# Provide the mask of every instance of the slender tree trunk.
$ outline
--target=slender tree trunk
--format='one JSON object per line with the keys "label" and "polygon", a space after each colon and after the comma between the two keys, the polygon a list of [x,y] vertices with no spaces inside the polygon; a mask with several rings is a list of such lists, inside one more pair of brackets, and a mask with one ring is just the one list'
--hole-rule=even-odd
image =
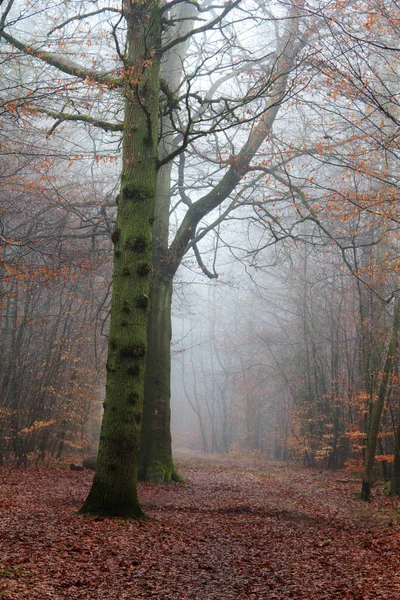
{"label": "slender tree trunk", "polygon": [[173,276],[168,273],[167,245],[168,241],[170,193],[170,177],[171,165],[166,165],[158,172],[157,187],[157,201],[153,234],[154,239],[152,260],[153,270],[150,293],[150,307],[147,338],[148,348],[146,364],[143,416],[138,479],[164,482],[180,480],[173,463],[171,441],[170,421],[171,417],[170,402],[171,339],[172,335],[171,316],[171,308],[173,288]]}
{"label": "slender tree trunk", "polygon": [[[203,416],[201,409],[201,403],[197,394],[196,377],[195,371],[193,371],[193,389],[189,392],[187,388],[185,375],[187,371],[185,365],[185,352],[183,352],[182,359],[182,382],[186,398],[190,407],[192,408],[198,418],[199,425],[202,444],[202,452],[207,453],[209,447],[208,443],[205,419]],[[191,341],[190,346],[193,347],[193,330],[191,333]],[[193,369],[192,353],[190,350],[192,367]],[[182,328],[182,340],[184,337],[184,332]],[[207,409],[209,413],[208,403],[206,403]]]}
{"label": "slender tree trunk", "polygon": [[400,324],[400,298],[398,298],[395,305],[393,327],[382,375],[377,398],[373,404],[370,413],[368,422],[364,469],[360,498],[369,502],[373,481],[373,471],[379,431],[384,404],[387,393],[389,378],[391,374],[395,355]]}
{"label": "slender tree trunk", "polygon": [[392,477],[390,487],[390,494],[400,496],[400,423],[398,423],[396,428],[395,439],[394,461],[393,466]]}
{"label": "slender tree trunk", "polygon": [[[280,75],[271,89],[272,93],[267,102],[265,113],[249,136],[232,165],[212,191],[190,206],[169,249],[168,244],[171,164],[164,165],[159,172],[157,184],[157,197],[156,218],[153,229],[154,241],[153,266],[154,270],[153,287],[151,294],[156,319],[160,319],[161,312],[155,306],[167,306],[164,301],[155,297],[159,290],[164,294],[163,284],[159,283],[159,272],[164,271],[165,280],[173,277],[195,234],[196,228],[201,219],[224,201],[246,173],[251,161],[271,130],[280,106],[286,95],[289,74],[294,65],[296,55],[303,46],[299,41],[299,15],[297,7],[293,7],[290,12],[293,20],[281,40],[277,55],[277,70]],[[143,413],[143,426],[140,468],[140,478],[168,481],[179,477],[173,465],[171,449],[170,418],[170,398],[166,399],[166,390],[170,388],[170,364],[166,367],[170,360],[170,337],[167,345],[167,336],[161,331],[164,327],[169,333],[171,316],[165,314],[164,323],[158,325],[159,338],[149,330],[148,363],[148,378],[153,364],[163,364],[163,369],[158,377],[147,383]],[[164,58],[162,66],[162,78],[172,94],[176,93],[179,87],[188,40],[177,45]],[[172,9],[172,18],[177,25],[169,31],[170,39],[181,36],[185,37],[192,27],[196,14],[195,5],[191,3],[178,3]],[[175,149],[174,132],[166,116],[162,120],[162,141],[159,147],[159,156],[162,160]],[[158,422],[163,413],[167,420],[163,426]],[[150,449],[150,438],[155,446],[154,450]],[[161,357],[161,345],[163,359],[155,357]],[[167,378],[164,382],[161,374]]]}
{"label": "slender tree trunk", "polygon": [[[157,180],[157,193],[153,234],[154,241],[152,261],[153,269],[148,330],[148,351],[146,359],[146,373],[140,457],[139,479],[155,481],[182,481],[174,466],[172,454],[170,423],[171,416],[170,403],[171,336],[171,308],[173,285],[173,275],[168,269],[168,244],[171,192],[171,175],[172,163],[168,163],[159,169]],[[164,85],[172,96],[177,92],[182,78],[184,60],[189,43],[189,38],[185,42],[178,44],[163,57],[160,74]],[[181,3],[171,9],[170,19],[175,21],[175,26],[167,31],[162,41],[167,43],[176,38],[187,35],[192,29],[194,22],[192,18],[197,12],[197,8],[189,3]],[[159,158],[163,159],[175,150],[174,130],[169,114],[162,119],[161,126],[162,138],[158,147]]]}
{"label": "slender tree trunk", "polygon": [[147,320],[149,300],[152,245],[152,229],[156,192],[156,168],[160,87],[158,49],[160,45],[160,16],[158,2],[154,1],[139,3],[131,1],[124,3],[127,25],[127,60],[125,66],[125,116],[123,142],[123,165],[117,215],[116,229],[113,234],[114,250],[114,271],[107,367],[106,393],[99,448],[93,485],[80,512],[123,517],[140,517],[142,513],[137,497],[136,481],[139,453],[140,431],[144,390],[144,373],[147,348]]}
{"label": "slender tree trunk", "polygon": [[163,277],[159,270],[154,270],[150,296],[150,308],[148,328],[148,352],[146,362],[145,387],[145,404],[146,408],[143,413],[141,452],[138,475],[140,479],[163,482],[172,481],[181,481],[173,463],[171,445],[170,418],[170,363],[172,279]]}
{"label": "slender tree trunk", "polygon": [[66,435],[67,421],[65,418],[62,422],[62,428],[59,436],[58,447],[56,456],[56,460],[61,460],[63,455],[65,439]]}
{"label": "slender tree trunk", "polygon": [[[170,424],[171,415],[170,406],[170,394],[171,342],[172,333],[171,318],[171,310],[173,287],[173,276],[168,273],[168,246],[171,164],[166,164],[159,170],[157,180],[157,197],[153,230],[153,246],[152,261],[153,269],[150,293],[150,308],[147,335],[148,352],[146,358],[146,364],[142,428],[138,477],[142,480],[164,482],[180,480],[173,463]],[[163,151],[167,153],[166,140],[162,145]]]}

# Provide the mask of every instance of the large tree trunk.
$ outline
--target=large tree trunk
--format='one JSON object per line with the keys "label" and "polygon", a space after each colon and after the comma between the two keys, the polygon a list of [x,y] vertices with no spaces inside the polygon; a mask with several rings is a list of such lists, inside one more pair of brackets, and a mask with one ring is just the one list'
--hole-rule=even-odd
{"label": "large tree trunk", "polygon": [[377,397],[373,405],[369,417],[367,431],[364,470],[360,498],[369,502],[373,480],[373,471],[379,431],[384,404],[387,393],[389,378],[391,374],[395,355],[400,324],[400,297],[396,301],[394,309],[394,318],[391,336],[383,370],[382,376]]}
{"label": "large tree trunk", "polygon": [[98,455],[93,485],[80,512],[123,517],[140,517],[142,513],[137,497],[136,483],[144,386],[145,359],[147,350],[147,320],[149,300],[152,246],[152,229],[156,192],[156,172],[159,100],[159,60],[155,52],[160,46],[160,21],[159,7],[157,1],[138,3],[129,0],[124,6],[127,22],[127,59],[125,67],[125,116],[123,142],[123,165],[116,226],[113,236],[114,248],[114,270],[107,368],[106,394]]}

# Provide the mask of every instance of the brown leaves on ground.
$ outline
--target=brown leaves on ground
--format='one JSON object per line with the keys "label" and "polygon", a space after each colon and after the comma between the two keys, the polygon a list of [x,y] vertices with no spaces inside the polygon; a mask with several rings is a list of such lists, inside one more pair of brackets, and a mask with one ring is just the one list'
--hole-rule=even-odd
{"label": "brown leaves on ground", "polygon": [[355,600],[400,599],[400,526],[397,522],[399,500],[387,498],[377,490],[372,504],[366,505],[357,500],[358,483],[340,480],[333,473],[319,473],[274,463],[260,463],[185,456],[177,464],[188,483],[163,485],[141,484],[139,489],[142,506],[152,520],[136,522],[75,516],[90,487],[92,472],[74,472],[63,466],[38,470],[0,470],[0,599],[105,600],[117,599],[204,600],[252,599]]}

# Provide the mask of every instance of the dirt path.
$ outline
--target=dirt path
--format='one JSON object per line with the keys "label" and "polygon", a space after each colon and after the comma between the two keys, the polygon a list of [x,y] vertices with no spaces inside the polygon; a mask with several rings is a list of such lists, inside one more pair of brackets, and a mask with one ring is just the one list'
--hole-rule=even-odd
{"label": "dirt path", "polygon": [[74,515],[89,489],[92,474],[71,472],[63,467],[23,472],[0,470],[0,599],[129,599],[217,600],[240,599],[355,600],[400,599],[400,516],[397,499],[389,499],[379,492],[371,505],[366,506],[356,499],[357,483],[338,483],[339,476],[272,464],[185,456],[177,462],[189,485],[140,485],[140,498],[152,522],[134,522],[78,517]]}

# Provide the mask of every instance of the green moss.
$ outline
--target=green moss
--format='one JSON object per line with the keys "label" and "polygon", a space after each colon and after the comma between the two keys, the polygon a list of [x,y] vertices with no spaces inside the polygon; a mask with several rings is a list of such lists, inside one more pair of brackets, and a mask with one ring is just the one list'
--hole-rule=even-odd
{"label": "green moss", "polygon": [[147,189],[141,185],[140,187],[134,184],[125,184],[122,190],[123,197],[125,200],[138,201],[146,201],[154,198],[154,191],[151,189]]}
{"label": "green moss", "polygon": [[3,578],[10,578],[20,574],[23,572],[23,568],[9,568],[11,569],[6,569],[0,570],[0,577]]}
{"label": "green moss", "polygon": [[127,375],[134,377],[138,377],[140,374],[140,369],[139,365],[136,365],[128,367],[127,372],[126,370]]}
{"label": "green moss", "polygon": [[125,301],[122,308],[122,312],[125,314],[130,314],[131,310],[127,302]]}
{"label": "green moss", "polygon": [[[109,499],[115,496],[111,493],[107,493],[107,490],[104,490],[104,497],[95,497],[98,495],[89,493],[88,498],[80,509],[77,514],[82,514],[95,515],[107,517],[116,517],[130,519],[142,519],[146,518],[140,507],[138,501],[134,498],[130,498],[122,499],[118,502]],[[97,484],[101,490],[104,486]]]}
{"label": "green moss", "polygon": [[143,294],[143,295],[137,297],[135,301],[135,306],[138,308],[145,309],[148,307],[149,303],[149,298],[147,295]]}
{"label": "green moss", "polygon": [[136,237],[130,240],[126,243],[126,247],[129,249],[139,253],[143,253],[147,250],[148,246],[148,243],[145,237],[141,236]]}
{"label": "green moss", "polygon": [[151,271],[151,264],[146,262],[143,262],[138,266],[137,273],[140,277],[144,277],[148,276]]}
{"label": "green moss", "polygon": [[116,228],[112,233],[111,238],[111,239],[114,245],[115,244],[119,241],[120,233],[119,229]]}
{"label": "green moss", "polygon": [[133,392],[130,392],[127,397],[127,401],[129,405],[135,405],[139,399],[139,395],[137,393]]}
{"label": "green moss", "polygon": [[163,482],[167,480],[165,478],[166,474],[166,469],[164,464],[158,461],[153,461],[146,470],[146,480],[157,482]]}
{"label": "green moss", "polygon": [[164,462],[161,460],[157,460],[153,459],[140,474],[140,479],[157,483],[165,483],[172,482],[185,483],[184,479],[177,472],[172,464],[167,464],[171,461]]}
{"label": "green moss", "polygon": [[171,475],[171,480],[177,483],[187,484],[184,478],[182,478],[176,470],[175,468],[174,468]]}
{"label": "green moss", "polygon": [[133,345],[121,347],[119,353],[121,358],[141,358],[145,356],[146,352],[146,346],[143,344],[131,344]]}

